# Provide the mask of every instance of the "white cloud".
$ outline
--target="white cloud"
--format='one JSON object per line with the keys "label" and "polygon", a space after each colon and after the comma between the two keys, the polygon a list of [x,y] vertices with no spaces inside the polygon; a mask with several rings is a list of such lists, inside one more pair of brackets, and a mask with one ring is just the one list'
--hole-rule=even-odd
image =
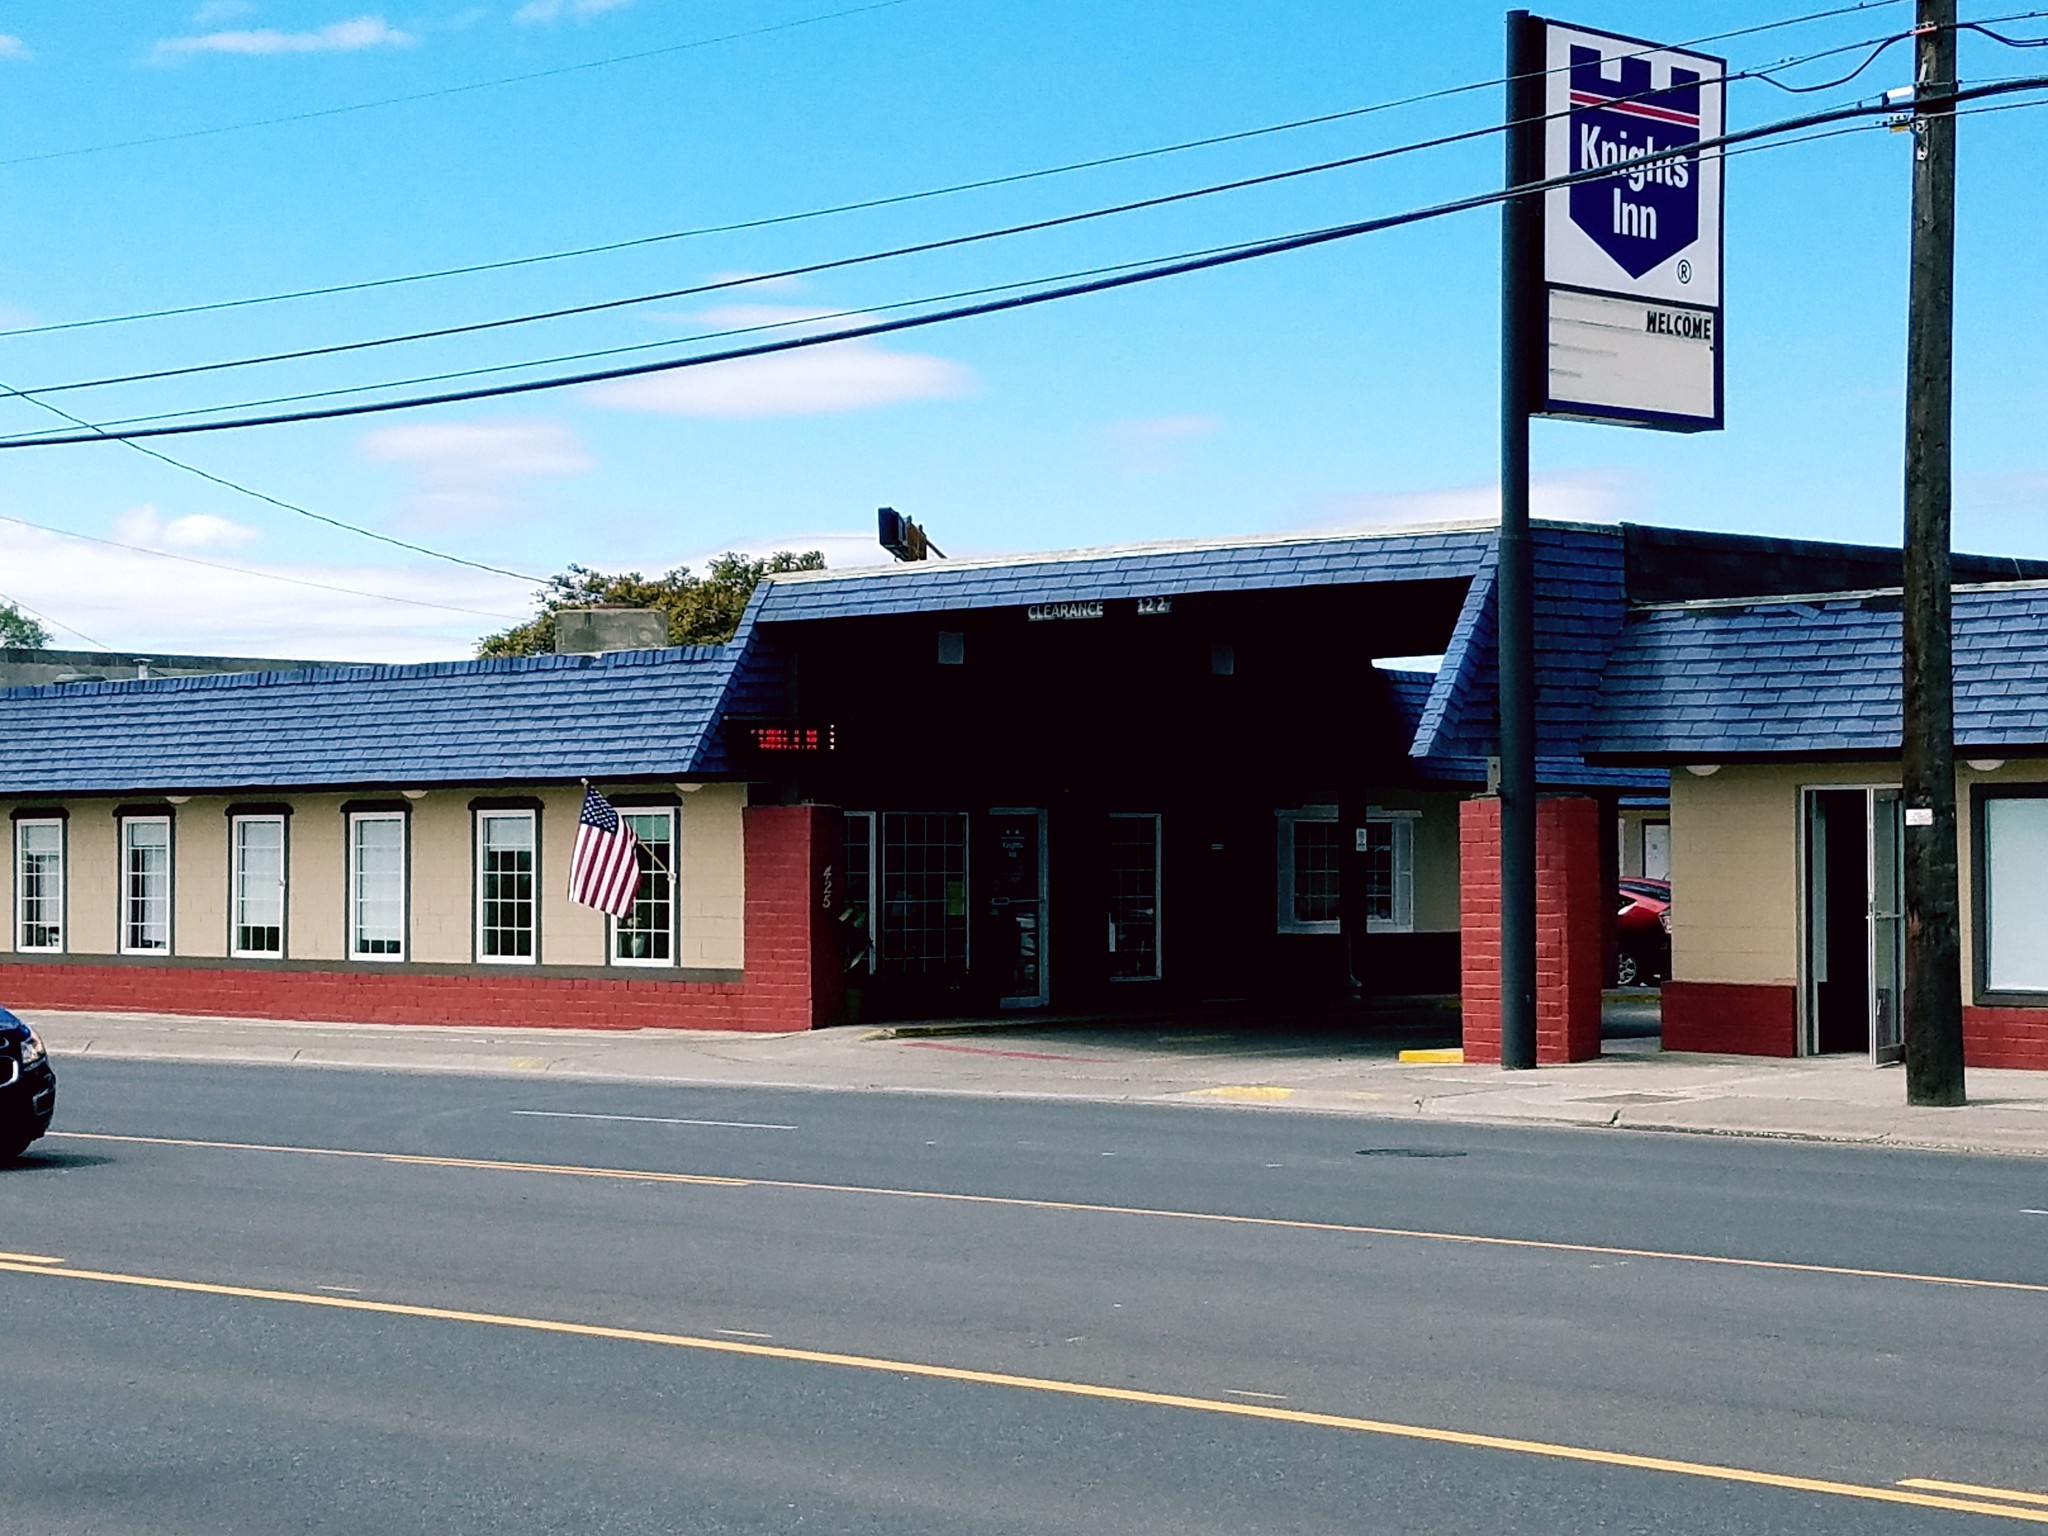
{"label": "white cloud", "polygon": [[514,22],[525,25],[550,24],[565,19],[584,21],[629,5],[632,0],[529,0],[514,13]]}
{"label": "white cloud", "polygon": [[533,509],[521,486],[531,480],[584,473],[595,465],[575,434],[563,424],[543,419],[508,419],[500,421],[414,424],[376,430],[361,439],[358,450],[371,461],[399,466],[411,474],[415,487],[404,503],[408,515],[421,522],[442,523],[500,518]]}
{"label": "white cloud", "polygon": [[1133,476],[1159,476],[1181,467],[1186,460],[1190,444],[1215,432],[1222,423],[1208,415],[1185,415],[1136,419],[1115,423],[1104,430],[1102,438],[1119,472]]}
{"label": "white cloud", "polygon": [[[10,572],[9,596],[130,656],[181,653],[377,661],[453,658],[472,655],[476,639],[530,615],[530,594],[513,581],[456,568],[259,563],[213,552],[175,560],[0,522],[0,568]],[[455,613],[336,591],[333,586],[473,610]],[[54,643],[61,648],[88,648],[79,636],[53,624]],[[319,586],[289,584],[271,578],[279,574]]]}
{"label": "white cloud", "polygon": [[0,33],[0,60],[26,61],[34,57],[32,50],[17,35]]}
{"label": "white cloud", "polygon": [[122,515],[114,525],[114,537],[123,542],[154,548],[191,549],[239,549],[259,537],[258,529],[210,514],[190,514],[164,521],[155,506],[146,503]]}
{"label": "white cloud", "polygon": [[931,355],[891,351],[862,339],[804,350],[622,380],[593,387],[586,396],[596,404],[613,409],[695,417],[731,419],[842,413],[920,400],[956,397],[972,392],[976,382],[971,370],[958,363]]}
{"label": "white cloud", "polygon": [[364,16],[305,31],[288,32],[275,29],[225,30],[160,40],[153,51],[159,59],[179,58],[201,53],[219,53],[239,55],[270,55],[327,52],[351,52],[378,47],[405,47],[417,42],[413,35],[393,27],[379,16]]}

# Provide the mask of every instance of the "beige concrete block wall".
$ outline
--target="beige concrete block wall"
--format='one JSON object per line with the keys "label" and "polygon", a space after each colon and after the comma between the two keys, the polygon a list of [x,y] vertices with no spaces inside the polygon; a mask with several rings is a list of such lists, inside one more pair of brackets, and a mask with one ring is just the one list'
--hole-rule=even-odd
{"label": "beige concrete block wall", "polygon": [[196,797],[173,808],[172,953],[182,956],[217,958],[227,955],[228,889],[230,880],[227,799],[220,797]]}
{"label": "beige concrete block wall", "polygon": [[1412,811],[1418,813],[1412,829],[1413,907],[1414,932],[1455,932],[1460,928],[1459,845],[1459,805],[1464,796],[1453,792],[1413,792],[1389,791],[1373,794],[1370,804],[1383,811]]}
{"label": "beige concrete block wall", "polygon": [[70,801],[66,851],[67,907],[67,952],[87,954],[111,954],[116,951],[117,911],[120,883],[118,832],[111,802],[103,800]]}
{"label": "beige concrete block wall", "polygon": [[473,858],[471,792],[459,789],[434,790],[411,804],[408,852],[409,865],[408,960],[430,963],[469,964],[473,957]]}
{"label": "beige concrete block wall", "polygon": [[681,917],[680,960],[684,967],[738,970],[744,964],[744,831],[745,785],[708,783],[682,796],[679,858]]}
{"label": "beige concrete block wall", "polygon": [[564,786],[536,791],[544,806],[540,816],[540,887],[537,893],[543,962],[548,964],[591,966],[605,965],[608,927],[605,913],[570,901],[567,895],[573,851],[583,796],[581,786]]}
{"label": "beige concrete block wall", "polygon": [[345,956],[347,823],[341,811],[343,795],[296,795],[290,802],[294,810],[287,827],[287,955],[291,959],[333,961]]}

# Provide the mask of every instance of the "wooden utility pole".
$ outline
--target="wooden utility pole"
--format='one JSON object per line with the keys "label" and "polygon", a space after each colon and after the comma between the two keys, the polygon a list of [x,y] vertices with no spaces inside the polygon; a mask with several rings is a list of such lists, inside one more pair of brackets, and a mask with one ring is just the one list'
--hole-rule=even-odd
{"label": "wooden utility pole", "polygon": [[1951,604],[1951,449],[1956,122],[1952,103],[1957,71],[1957,0],[1918,0],[1906,420],[1903,622],[1904,979],[1902,1006],[1907,1102],[1916,1105],[1956,1106],[1965,1103],[1958,903],[1957,813],[1954,766]]}

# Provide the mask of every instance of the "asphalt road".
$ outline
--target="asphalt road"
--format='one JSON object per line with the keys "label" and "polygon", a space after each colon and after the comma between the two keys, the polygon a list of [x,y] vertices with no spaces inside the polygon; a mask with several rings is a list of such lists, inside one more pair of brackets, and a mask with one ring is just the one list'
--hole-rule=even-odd
{"label": "asphalt road", "polygon": [[21,1533],[534,1532],[1220,1533],[1373,1531],[1924,1532],[2048,1522],[2048,1166],[2036,1162],[1668,1136],[1436,1126],[1241,1110],[71,1061],[62,1066],[61,1135],[0,1185],[0,1532]]}

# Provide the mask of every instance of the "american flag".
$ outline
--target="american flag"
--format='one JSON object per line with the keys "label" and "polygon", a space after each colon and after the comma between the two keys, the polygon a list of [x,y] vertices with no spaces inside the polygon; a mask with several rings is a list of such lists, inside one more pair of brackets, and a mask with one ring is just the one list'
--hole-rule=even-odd
{"label": "american flag", "polygon": [[594,787],[587,787],[573,853],[569,887],[570,900],[605,911],[621,921],[630,914],[639,883],[638,839],[612,806]]}

